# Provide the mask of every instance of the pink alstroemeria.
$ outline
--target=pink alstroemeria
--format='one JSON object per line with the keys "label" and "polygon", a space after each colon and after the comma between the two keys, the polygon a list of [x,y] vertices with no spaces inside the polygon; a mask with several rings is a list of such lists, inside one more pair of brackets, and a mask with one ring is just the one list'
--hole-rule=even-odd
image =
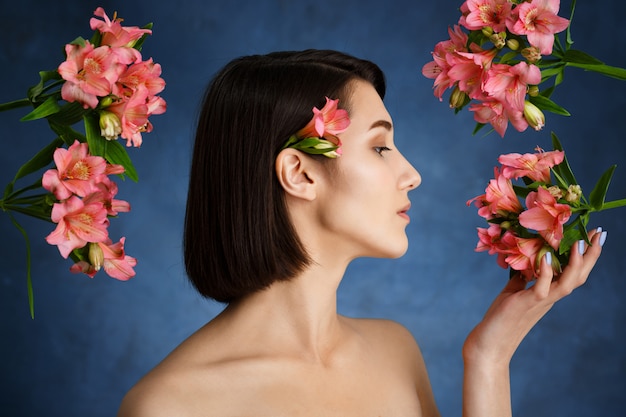
{"label": "pink alstroemeria", "polygon": [[491,223],[488,228],[477,228],[479,240],[475,249],[476,252],[488,251],[490,255],[497,254],[497,261],[498,265],[505,269],[509,266],[506,262],[506,256],[510,253],[510,249],[506,242],[506,237],[512,233],[503,231],[499,225]]}
{"label": "pink alstroemeria", "polygon": [[513,66],[505,64],[493,64],[488,72],[488,76],[484,84],[484,91],[492,97],[506,104],[516,111],[523,112],[528,85],[535,85],[541,83],[541,73],[538,67],[534,65],[530,65],[525,62],[521,62]]}
{"label": "pink alstroemeria", "polygon": [[142,141],[141,132],[151,132],[152,126],[148,120],[149,115],[148,98],[148,91],[145,86],[139,85],[136,91],[128,98],[124,97],[119,101],[114,103],[106,109],[117,116],[121,124],[121,137],[127,140],[127,146],[141,147]]}
{"label": "pink alstroemeria", "polygon": [[551,151],[545,152],[538,148],[539,153],[527,153],[525,154],[513,153],[501,155],[498,160],[502,166],[502,173],[506,178],[513,179],[517,179],[523,177],[527,177],[534,181],[538,181],[546,183],[551,182],[550,169],[555,166],[563,162],[565,155],[563,151]]}
{"label": "pink alstroemeria", "polygon": [[116,47],[132,47],[138,39],[139,39],[145,34],[150,34],[153,32],[149,29],[144,29],[134,26],[125,27],[121,25],[122,19],[118,18],[115,13],[111,21],[102,7],[98,7],[94,12],[94,15],[102,18],[103,20],[92,18],[90,20],[90,26],[92,30],[98,30],[102,35],[102,40],[101,44]]}
{"label": "pink alstroemeria", "polygon": [[458,83],[460,90],[464,92],[472,99],[484,99],[485,95],[482,87],[489,69],[491,67],[493,59],[497,53],[496,49],[484,51],[480,50],[473,52],[459,52],[452,67],[448,70],[448,75],[450,79]]}
{"label": "pink alstroemeria", "polygon": [[137,90],[139,85],[143,85],[147,90],[149,96],[153,96],[161,92],[165,87],[165,82],[160,76],[162,71],[160,64],[154,63],[151,57],[150,59],[132,64],[128,68],[119,78],[114,89],[114,93],[119,96],[128,95]]}
{"label": "pink alstroemeria", "polygon": [[526,35],[528,40],[531,45],[537,47],[543,55],[551,55],[554,42],[554,34],[558,33],[566,29],[570,21],[557,15],[560,5],[560,0],[532,0],[532,2],[523,2],[515,8],[513,15],[507,21],[507,27],[513,33],[519,35]]}
{"label": "pink alstroemeria", "polygon": [[69,102],[79,101],[86,108],[95,108],[98,104],[98,97],[104,97],[112,92],[112,87],[131,60],[137,57],[131,53],[117,53],[107,46],[95,47],[85,40],[84,46],[72,44],[67,44],[65,48],[67,59],[58,66],[58,72],[65,81],[61,90],[62,98]]}
{"label": "pink alstroemeria", "polygon": [[449,78],[448,73],[450,69],[455,63],[455,58],[459,52],[468,52],[466,45],[469,37],[462,31],[460,26],[456,25],[452,28],[448,28],[450,39],[436,44],[432,53],[433,61],[426,63],[422,69],[422,74],[426,77],[435,80],[433,86],[434,94],[441,102],[444,91],[453,86],[455,81]]}
{"label": "pink alstroemeria", "polygon": [[102,205],[96,202],[86,204],[79,198],[75,196],[71,196],[70,198],[60,203],[55,203],[52,208],[51,219],[57,225],[56,229],[47,236],[46,240],[49,244],[58,246],[59,251],[64,258],[67,258],[74,249],[81,248],[89,242],[100,242],[105,241],[108,237],[107,228],[109,224],[107,217],[107,211]]}
{"label": "pink alstroemeria", "polygon": [[108,165],[103,157],[89,155],[88,143],[82,143],[75,141],[72,145],[67,148],[57,148],[53,155],[54,160],[57,168],[47,170],[42,177],[42,186],[47,190],[53,193],[58,200],[65,200],[74,194],[83,197],[97,190],[96,185],[105,174]]}
{"label": "pink alstroemeria", "polygon": [[314,115],[310,122],[295,134],[299,138],[316,137],[324,138],[338,145],[340,140],[335,136],[346,130],[350,123],[348,112],[344,109],[337,109],[338,100],[333,100],[326,97],[326,103],[321,110],[314,107],[312,110]]}
{"label": "pink alstroemeria", "polygon": [[528,282],[537,276],[537,265],[538,267],[537,256],[544,247],[544,241],[540,238],[521,238],[512,234],[506,236],[507,244],[510,250],[505,259],[505,262],[513,269],[519,271]]}
{"label": "pink alstroemeria", "polygon": [[470,30],[480,30],[486,27],[491,27],[494,32],[503,32],[506,28],[506,22],[511,12],[512,5],[510,0],[467,0],[461,8],[463,15],[459,20],[459,24]]}
{"label": "pink alstroemeria", "polygon": [[537,191],[529,193],[526,199],[526,203],[527,209],[519,215],[519,221],[521,225],[529,229],[536,230],[554,250],[558,249],[560,242],[563,237],[563,226],[570,218],[572,212],[570,205],[558,203],[553,195],[545,188],[539,187]]}
{"label": "pink alstroemeria", "polygon": [[100,242],[94,243],[95,247],[90,248],[90,251],[93,250],[100,252],[99,263],[101,259],[101,264],[92,264],[86,261],[79,261],[70,268],[70,271],[74,273],[83,273],[92,278],[102,267],[108,275],[119,280],[126,281],[135,276],[134,268],[137,263],[136,259],[125,254],[124,247],[125,239],[123,236],[118,243],[114,243],[108,239],[104,242]]}
{"label": "pink alstroemeria", "polygon": [[477,214],[486,219],[491,219],[493,215],[505,213],[520,213],[523,209],[521,204],[513,188],[511,181],[503,176],[496,166],[494,169],[494,179],[490,180],[484,194],[467,201],[467,205],[474,203],[479,209]]}

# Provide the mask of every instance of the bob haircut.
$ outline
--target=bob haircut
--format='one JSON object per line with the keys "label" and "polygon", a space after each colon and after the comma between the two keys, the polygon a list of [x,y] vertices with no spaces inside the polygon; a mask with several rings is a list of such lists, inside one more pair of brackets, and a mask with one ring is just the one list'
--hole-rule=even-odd
{"label": "bob haircut", "polygon": [[187,274],[194,287],[205,297],[228,303],[265,288],[276,281],[287,280],[301,272],[311,261],[292,224],[286,206],[284,192],[275,174],[275,159],[289,137],[308,123],[312,116],[312,107],[322,108],[326,97],[340,100],[340,106],[349,110],[350,82],[358,79],[371,83],[382,99],[385,93],[384,75],[376,64],[340,52],[324,50],[307,50],[294,52],[281,52],[237,58],[225,66],[209,84],[200,110],[193,152],[185,219],[184,242],[184,257]]}

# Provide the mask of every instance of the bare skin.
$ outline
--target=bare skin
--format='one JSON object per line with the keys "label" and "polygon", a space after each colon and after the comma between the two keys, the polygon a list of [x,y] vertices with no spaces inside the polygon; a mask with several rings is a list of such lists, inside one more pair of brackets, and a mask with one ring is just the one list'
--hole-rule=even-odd
{"label": "bare skin", "polygon": [[[348,318],[337,314],[336,293],[349,262],[360,256],[395,258],[403,255],[407,249],[408,193],[419,185],[421,177],[395,148],[391,119],[373,86],[355,81],[350,127],[341,135],[343,153],[332,173],[308,156],[289,148],[282,151],[276,160],[276,174],[285,192],[290,215],[296,231],[314,262],[290,282],[275,282],[270,287],[231,304],[218,316],[185,341],[128,393],[121,406],[118,417],[191,417],[213,415],[223,417],[339,416],[344,417],[439,417],[419,347],[406,329],[391,321]],[[574,248],[570,264],[557,280],[553,280],[552,268],[542,261],[539,278],[533,286],[515,278],[510,281],[466,340],[463,352],[465,367],[463,396],[465,417],[505,417],[511,415],[509,370],[510,360],[524,337],[555,303],[585,282],[601,252],[600,233],[592,231],[590,235],[592,246],[584,246],[582,255]]]}

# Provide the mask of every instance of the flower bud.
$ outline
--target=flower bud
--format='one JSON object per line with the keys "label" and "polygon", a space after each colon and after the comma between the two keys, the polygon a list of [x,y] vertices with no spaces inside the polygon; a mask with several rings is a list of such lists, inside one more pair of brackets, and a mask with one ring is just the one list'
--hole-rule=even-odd
{"label": "flower bud", "polygon": [[537,272],[540,270],[541,262],[543,261],[544,257],[547,252],[551,252],[551,265],[555,276],[561,274],[562,270],[561,264],[551,247],[545,246],[537,252],[537,256],[535,261],[536,267]]}
{"label": "flower bud", "polygon": [[113,97],[110,96],[112,95],[107,95],[100,100],[99,104],[100,108],[105,108],[110,106],[114,101]]}
{"label": "flower bud", "polygon": [[556,186],[553,186],[546,188],[555,199],[560,199],[563,197],[563,193],[560,187]]}
{"label": "flower bud", "polygon": [[545,117],[542,111],[537,107],[529,101],[525,101],[524,109],[523,114],[526,120],[531,127],[537,131],[541,130],[545,125]]}
{"label": "flower bud", "polygon": [[95,271],[99,271],[101,269],[104,259],[104,254],[100,246],[96,243],[91,242],[89,245],[89,250],[88,255],[89,261],[95,270]]}
{"label": "flower bud", "polygon": [[528,95],[532,97],[536,97],[539,93],[539,87],[536,85],[529,85],[527,91]]}
{"label": "flower bud", "polygon": [[452,92],[449,101],[450,108],[460,108],[466,104],[468,99],[468,97],[466,93],[460,90],[458,86],[458,84]]}
{"label": "flower bud", "polygon": [[505,46],[506,42],[506,32],[502,32],[498,33],[495,33],[489,37],[490,40],[494,45],[497,49],[501,49]]}
{"label": "flower bud", "polygon": [[575,184],[577,185],[572,184],[574,185],[569,185],[565,198],[566,201],[570,203],[577,203],[579,202],[582,195],[582,190],[580,186],[580,185]]}
{"label": "flower bud", "polygon": [[493,34],[494,33],[492,28],[488,26],[484,27],[483,26],[482,31],[483,35],[487,37],[491,37]]}
{"label": "flower bud", "polygon": [[538,48],[533,46],[522,49],[521,53],[524,58],[530,63],[535,63],[541,59],[541,54]]}
{"label": "flower bud", "polygon": [[121,123],[117,115],[111,112],[105,111],[101,111],[100,114],[99,124],[101,131],[101,136],[108,140],[114,140],[118,138],[122,131]]}
{"label": "flower bud", "polygon": [[520,45],[519,41],[516,39],[508,39],[506,42],[507,47],[514,51],[518,50],[518,49]]}

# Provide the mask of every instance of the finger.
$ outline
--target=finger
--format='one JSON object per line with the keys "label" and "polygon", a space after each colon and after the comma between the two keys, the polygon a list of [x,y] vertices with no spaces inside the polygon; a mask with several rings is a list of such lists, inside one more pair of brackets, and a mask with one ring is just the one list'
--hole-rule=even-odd
{"label": "finger", "polygon": [[546,252],[541,260],[540,265],[539,274],[536,281],[535,285],[533,287],[533,291],[538,298],[543,299],[549,295],[553,278],[552,257],[552,252]]}
{"label": "finger", "polygon": [[589,233],[591,245],[587,245],[584,240],[580,240],[573,245],[570,251],[570,256],[568,264],[558,282],[558,295],[562,297],[569,294],[576,288],[584,284],[597,261],[601,252],[601,247],[606,238],[607,234],[599,228]]}

